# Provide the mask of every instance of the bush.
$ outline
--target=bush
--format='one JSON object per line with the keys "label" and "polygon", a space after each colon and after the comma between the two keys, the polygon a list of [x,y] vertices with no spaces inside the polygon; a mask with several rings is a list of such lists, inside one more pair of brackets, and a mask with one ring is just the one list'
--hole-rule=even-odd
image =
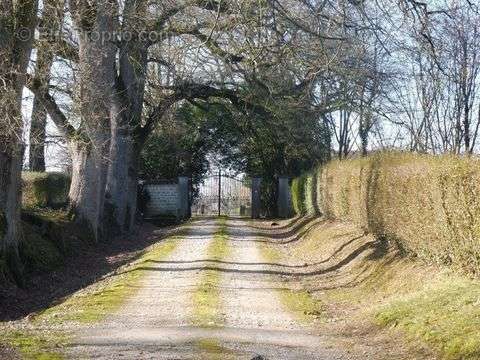
{"label": "bush", "polygon": [[[360,225],[367,231],[394,241],[407,252],[429,261],[451,265],[468,273],[476,275],[480,275],[480,181],[480,163],[478,159],[449,156],[435,156],[406,153],[387,152],[373,155],[369,157],[342,161],[333,161],[314,171],[311,175],[318,184],[305,187],[305,175],[292,181],[292,192],[293,206],[297,214],[305,214],[309,206],[307,199],[316,199],[315,206],[328,217],[352,221]],[[305,191],[311,192],[306,196]]]}
{"label": "bush", "polygon": [[60,173],[53,173],[25,172],[22,174],[23,186],[23,206],[27,208],[38,207],[44,207],[59,208],[66,205],[70,183],[70,179],[67,175]]}

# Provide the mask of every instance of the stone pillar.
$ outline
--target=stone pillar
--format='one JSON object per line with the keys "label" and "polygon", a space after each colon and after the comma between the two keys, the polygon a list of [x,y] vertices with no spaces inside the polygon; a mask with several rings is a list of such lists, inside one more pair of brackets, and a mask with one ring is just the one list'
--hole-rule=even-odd
{"label": "stone pillar", "polygon": [[278,216],[281,218],[288,218],[292,216],[292,212],[291,195],[289,183],[289,177],[285,176],[280,176],[278,179],[278,195],[277,204]]}
{"label": "stone pillar", "polygon": [[189,189],[190,191],[189,182],[189,177],[178,177],[178,202],[179,200],[178,209],[178,217],[183,220],[189,218],[191,214],[190,208]]}
{"label": "stone pillar", "polygon": [[257,177],[253,178],[252,177],[251,199],[252,206],[251,213],[252,219],[256,219],[260,218],[261,204],[261,178]]}

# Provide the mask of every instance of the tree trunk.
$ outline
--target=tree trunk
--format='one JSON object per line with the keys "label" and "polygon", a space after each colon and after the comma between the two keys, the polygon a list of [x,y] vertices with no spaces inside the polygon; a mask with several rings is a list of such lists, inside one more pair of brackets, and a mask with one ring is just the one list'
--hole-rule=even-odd
{"label": "tree trunk", "polygon": [[30,137],[29,162],[29,171],[45,172],[45,143],[46,133],[47,113],[43,105],[39,99],[35,97],[33,104],[31,120]]}
{"label": "tree trunk", "polygon": [[[48,90],[51,68],[53,64],[54,56],[54,44],[47,34],[56,34],[59,30],[63,21],[63,1],[53,0],[43,0],[42,25],[40,29],[40,35],[39,44],[37,47],[37,56],[36,63],[35,78],[41,83],[43,88]],[[39,96],[35,96],[33,103],[30,134],[29,169],[32,171],[45,172],[45,147],[47,116],[47,112]]]}
{"label": "tree trunk", "polygon": [[20,222],[21,196],[21,170],[22,166],[23,152],[20,145],[13,149],[5,149],[2,147],[0,151],[0,236],[1,242],[0,255],[4,254],[8,267],[12,272],[17,282],[21,283],[23,268],[19,257],[18,248],[18,242],[21,232]]}
{"label": "tree trunk", "polygon": [[138,181],[136,164],[137,160],[137,156],[134,150],[132,138],[116,129],[112,129],[110,161],[107,180],[105,209],[106,231],[111,235],[117,235],[124,231],[128,232],[132,229],[136,212],[137,186]]}
{"label": "tree trunk", "polygon": [[72,160],[72,178],[69,195],[70,212],[72,213],[75,222],[83,226],[89,233],[94,241],[102,240],[102,218],[104,203],[104,199],[107,168],[104,160],[98,157],[96,153],[92,150],[92,146],[75,140],[70,141],[70,148]]}
{"label": "tree trunk", "polygon": [[95,241],[101,240],[104,235],[103,230],[105,191],[109,158],[110,122],[111,106],[115,76],[116,54],[116,47],[112,39],[117,28],[117,19],[118,11],[116,2],[106,0],[88,2],[69,0],[70,8],[73,12],[79,40],[79,95],[77,99],[81,122],[81,129],[83,140],[71,140],[72,166],[72,182],[69,196],[71,213],[75,216],[75,221],[89,229]]}
{"label": "tree trunk", "polygon": [[[106,189],[105,215],[105,232],[113,236],[119,234],[124,231],[127,232],[133,228],[135,218],[137,202],[138,169],[137,164],[143,142],[134,136],[134,133],[131,128],[133,123],[140,124],[142,106],[135,107],[134,104],[143,102],[143,91],[144,87],[139,87],[137,91],[130,91],[128,99],[126,94],[119,96],[122,90],[117,93],[112,103],[111,124],[110,155]],[[125,83],[124,79],[121,83]]]}
{"label": "tree trunk", "polygon": [[[138,171],[137,167],[138,159],[143,143],[134,133],[134,129],[141,126],[147,66],[148,45],[140,39],[134,39],[124,43],[119,55],[119,72],[113,97],[111,113],[111,131],[110,158],[106,190],[105,217],[105,232],[115,236],[124,231],[129,232],[134,224],[137,202]],[[137,29],[138,19],[145,15],[147,2],[127,0],[125,4],[123,27],[125,31],[135,33],[142,29]]]}
{"label": "tree trunk", "polygon": [[1,86],[0,97],[0,231],[0,258],[5,258],[9,267],[17,281],[21,283],[22,275],[22,268],[18,248],[21,230],[20,221],[21,199],[21,171],[23,160],[23,146],[20,141],[23,130],[23,125],[21,113],[22,95],[24,85],[33,42],[33,36],[21,39],[15,36],[20,29],[33,34],[35,28],[38,5],[37,0],[30,0],[17,3],[15,7],[11,1],[0,1],[0,82]]}

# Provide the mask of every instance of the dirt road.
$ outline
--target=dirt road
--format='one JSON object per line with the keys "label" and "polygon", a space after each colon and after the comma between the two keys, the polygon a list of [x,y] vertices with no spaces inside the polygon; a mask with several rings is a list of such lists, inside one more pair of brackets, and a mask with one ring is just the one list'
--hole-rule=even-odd
{"label": "dirt road", "polygon": [[[282,284],[277,278],[281,274],[282,265],[270,264],[262,259],[259,249],[261,244],[246,220],[229,220],[222,225],[215,219],[195,220],[188,234],[181,241],[173,253],[165,261],[151,261],[144,266],[150,271],[140,284],[135,296],[128,300],[122,309],[99,324],[80,331],[69,348],[68,358],[129,359],[287,359],[353,359],[360,358],[332,346],[327,336],[316,334],[315,329],[301,323],[283,304],[279,296]],[[214,275],[215,282],[210,284],[209,291],[216,293],[219,301],[212,301],[219,320],[206,326],[194,326],[198,289],[206,272]],[[228,250],[224,259],[213,258],[207,250],[221,225],[228,235],[226,244]]]}

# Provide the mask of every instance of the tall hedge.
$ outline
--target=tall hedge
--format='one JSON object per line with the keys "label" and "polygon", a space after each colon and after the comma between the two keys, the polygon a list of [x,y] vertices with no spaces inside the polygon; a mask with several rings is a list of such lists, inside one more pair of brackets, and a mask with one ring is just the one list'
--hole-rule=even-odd
{"label": "tall hedge", "polygon": [[[313,198],[317,209],[326,216],[355,222],[370,232],[394,240],[408,252],[427,260],[450,265],[475,275],[480,275],[480,160],[473,158],[466,158],[451,156],[435,156],[389,152],[376,154],[369,157],[343,161],[333,161],[317,169],[313,173],[294,180],[292,184],[292,195],[294,210],[299,214],[306,214]],[[311,186],[306,186],[309,175],[313,180]]]}
{"label": "tall hedge", "polygon": [[299,215],[305,215],[306,213],[305,189],[306,176],[307,175],[303,175],[299,177],[292,180],[291,188],[291,192],[292,204],[294,212]]}
{"label": "tall hedge", "polygon": [[48,207],[57,208],[67,204],[67,198],[70,185],[70,177],[62,173],[48,172],[50,173],[32,172],[24,172],[22,175],[22,188],[23,194],[22,201],[24,207]]}

